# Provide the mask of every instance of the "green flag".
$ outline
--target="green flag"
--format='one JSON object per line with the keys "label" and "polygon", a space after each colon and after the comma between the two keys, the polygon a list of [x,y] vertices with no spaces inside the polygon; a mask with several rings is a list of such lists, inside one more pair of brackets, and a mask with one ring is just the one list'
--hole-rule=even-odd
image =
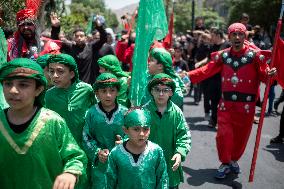
{"label": "green flag", "polygon": [[168,31],[168,27],[163,0],[140,0],[138,12],[138,18],[136,30],[136,36],[134,53],[133,58],[133,67],[131,83],[130,92],[130,100],[133,106],[138,106],[141,104],[141,100],[145,92],[147,84],[147,66],[148,52],[150,47],[154,40],[159,40],[163,39],[166,35]]}

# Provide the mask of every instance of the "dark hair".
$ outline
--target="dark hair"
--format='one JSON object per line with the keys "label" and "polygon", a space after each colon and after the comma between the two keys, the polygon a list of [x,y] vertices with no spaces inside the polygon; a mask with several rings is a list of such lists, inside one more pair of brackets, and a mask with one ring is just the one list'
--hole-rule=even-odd
{"label": "dark hair", "polygon": [[82,28],[76,28],[73,32],[73,34],[76,34],[78,32],[84,32],[85,33],[84,29]]}
{"label": "dark hair", "polygon": [[224,38],[224,34],[223,34],[222,30],[218,29],[219,28],[214,28],[214,30],[213,28],[211,32],[218,36],[221,36],[219,37],[223,39]]}

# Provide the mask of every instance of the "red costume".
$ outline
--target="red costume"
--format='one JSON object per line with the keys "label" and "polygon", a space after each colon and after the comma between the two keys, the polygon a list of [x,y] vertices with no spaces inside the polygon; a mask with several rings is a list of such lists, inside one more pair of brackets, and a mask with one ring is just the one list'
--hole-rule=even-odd
{"label": "red costume", "polygon": [[[203,67],[192,71],[188,74],[192,83],[197,83],[220,72],[222,76],[222,96],[218,108],[218,127],[216,141],[219,158],[222,163],[230,163],[230,161],[236,161],[240,159],[245,149],[251,130],[254,118],[256,101],[257,99],[259,86],[261,81],[265,82],[268,76],[266,70],[268,67],[267,63],[269,56],[264,55],[256,49],[245,43],[243,49],[238,52],[234,51],[232,47],[218,52],[211,53],[211,61]],[[232,28],[229,27],[229,34],[236,31],[243,32],[242,27],[236,26],[236,25]]]}

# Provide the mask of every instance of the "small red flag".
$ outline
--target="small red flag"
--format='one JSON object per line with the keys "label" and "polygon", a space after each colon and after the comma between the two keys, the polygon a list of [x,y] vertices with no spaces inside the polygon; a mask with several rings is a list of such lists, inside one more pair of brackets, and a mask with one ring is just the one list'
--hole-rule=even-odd
{"label": "small red flag", "polygon": [[172,11],[170,19],[170,21],[168,29],[168,33],[166,37],[164,38],[163,45],[166,49],[168,49],[172,47],[172,38],[173,34],[174,22],[174,11]]}
{"label": "small red flag", "polygon": [[276,67],[277,71],[276,79],[283,89],[284,87],[284,41],[279,37],[278,36],[277,48],[276,46],[275,62],[274,66]]}

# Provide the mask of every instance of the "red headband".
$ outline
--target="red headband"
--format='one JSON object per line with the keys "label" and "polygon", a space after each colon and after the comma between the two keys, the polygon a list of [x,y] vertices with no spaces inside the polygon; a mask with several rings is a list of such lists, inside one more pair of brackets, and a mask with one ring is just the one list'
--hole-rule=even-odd
{"label": "red headband", "polygon": [[23,21],[27,19],[35,20],[36,18],[35,11],[32,9],[24,9],[19,11],[18,10],[16,17],[16,19],[18,23]]}
{"label": "red headband", "polygon": [[246,29],[245,25],[244,25],[241,23],[234,23],[230,25],[228,29],[228,33],[229,35],[234,32],[239,32],[246,33],[247,30]]}

